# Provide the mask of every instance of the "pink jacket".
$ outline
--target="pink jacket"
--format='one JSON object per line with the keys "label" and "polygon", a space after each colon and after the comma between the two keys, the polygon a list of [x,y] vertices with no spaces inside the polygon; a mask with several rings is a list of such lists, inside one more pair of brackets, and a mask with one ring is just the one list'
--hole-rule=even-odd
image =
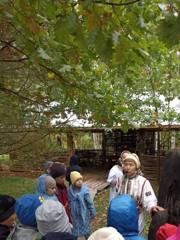
{"label": "pink jacket", "polygon": [[169,240],[180,240],[180,224],[177,229],[176,235],[175,233],[173,236],[172,236],[166,239]]}

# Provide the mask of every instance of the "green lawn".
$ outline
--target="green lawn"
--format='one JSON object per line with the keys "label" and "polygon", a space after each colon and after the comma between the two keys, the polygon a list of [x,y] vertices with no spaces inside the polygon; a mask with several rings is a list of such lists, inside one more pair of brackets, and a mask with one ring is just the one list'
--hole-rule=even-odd
{"label": "green lawn", "polygon": [[[28,178],[20,177],[0,177],[0,194],[6,194],[11,195],[17,198],[27,193],[35,193],[36,181],[36,180]],[[107,211],[109,200],[109,189],[106,189],[101,192],[97,194],[94,200],[94,203],[97,211],[97,215],[95,219],[92,224],[92,227],[93,231],[101,227],[107,226],[106,225]],[[147,216],[146,221],[147,221],[146,228],[146,234],[147,232],[150,220],[150,216]]]}
{"label": "green lawn", "polygon": [[33,179],[21,177],[17,177],[11,176],[9,177],[0,177],[0,194],[6,194],[14,196],[16,198],[17,198],[24,194],[29,193],[34,193],[35,191],[35,180]]}

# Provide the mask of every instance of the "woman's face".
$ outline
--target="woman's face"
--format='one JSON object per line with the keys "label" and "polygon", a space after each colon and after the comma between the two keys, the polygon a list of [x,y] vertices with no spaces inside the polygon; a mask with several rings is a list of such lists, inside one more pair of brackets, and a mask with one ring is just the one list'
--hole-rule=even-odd
{"label": "woman's face", "polygon": [[131,176],[135,173],[137,169],[136,168],[136,164],[132,161],[126,160],[123,164],[123,169],[126,175],[130,177]]}

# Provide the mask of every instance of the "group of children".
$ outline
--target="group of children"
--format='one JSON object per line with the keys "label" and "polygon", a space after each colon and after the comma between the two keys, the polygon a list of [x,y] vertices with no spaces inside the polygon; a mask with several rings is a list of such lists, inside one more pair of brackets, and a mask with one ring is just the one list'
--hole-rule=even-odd
{"label": "group of children", "polygon": [[[171,175],[174,173],[173,181],[168,180],[168,187],[161,184],[165,184],[163,178],[159,188],[160,196],[165,203],[158,206],[157,200],[150,182],[145,178],[140,170],[140,164],[139,157],[135,154],[128,151],[123,151],[118,163],[111,169],[107,180],[110,184],[110,203],[108,208],[107,223],[107,227],[102,228],[91,234],[90,224],[97,214],[87,186],[83,184],[83,178],[81,174],[81,169],[78,164],[76,155],[72,157],[70,166],[67,170],[65,165],[57,162],[46,162],[46,172],[37,179],[37,194],[27,194],[16,200],[12,197],[5,195],[0,195],[0,240],[8,239],[15,240],[34,240],[40,239],[49,240],[53,239],[76,240],[80,238],[91,240],[144,240],[143,234],[145,222],[144,219],[144,209],[152,215],[152,221],[149,233],[149,240],[175,240],[179,239],[180,233],[179,219],[180,213],[180,203],[179,184],[180,156],[179,152],[173,153],[175,160],[168,165],[167,161],[165,168],[168,166],[168,170]],[[14,228],[15,216],[17,216],[18,221],[18,225]],[[68,175],[69,188],[66,187],[65,180]],[[164,195],[161,186],[167,191],[166,195]],[[169,168],[173,168],[172,172]]]}

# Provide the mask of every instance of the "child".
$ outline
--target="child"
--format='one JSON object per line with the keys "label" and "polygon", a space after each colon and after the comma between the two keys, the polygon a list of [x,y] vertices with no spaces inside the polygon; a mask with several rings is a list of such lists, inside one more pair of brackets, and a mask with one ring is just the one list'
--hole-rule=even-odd
{"label": "child", "polygon": [[69,185],[71,185],[70,174],[72,171],[76,171],[80,173],[82,172],[82,168],[78,165],[78,157],[75,153],[74,155],[72,155],[70,159],[69,166],[67,169],[66,175],[66,179],[69,183]]}
{"label": "child", "polygon": [[87,186],[83,185],[82,175],[79,172],[73,171],[70,175],[72,185],[70,186],[68,190],[68,194],[73,222],[73,228],[72,233],[75,237],[76,239],[79,237],[83,237],[88,238],[90,234],[90,221],[95,217],[96,213],[92,200],[91,200],[89,191]]}
{"label": "child", "polygon": [[0,239],[2,240],[6,240],[10,234],[12,229],[15,222],[16,215],[15,212],[15,204],[16,200],[12,197],[7,195],[0,195]]}
{"label": "child", "polygon": [[156,235],[155,239],[158,240],[164,240],[169,239],[168,237],[172,236],[176,233],[177,229],[177,226],[169,224],[165,223],[167,224],[162,225],[158,230],[156,233]]}
{"label": "child", "polygon": [[38,195],[41,188],[42,183],[44,183],[45,177],[49,175],[50,167],[52,166],[53,162],[52,161],[48,161],[43,165],[45,173],[39,176],[37,180],[36,187],[37,185],[37,193]]}
{"label": "child", "polygon": [[50,175],[55,179],[57,188],[56,195],[58,199],[63,205],[69,218],[69,221],[72,222],[71,217],[69,205],[68,198],[67,188],[65,184],[66,168],[64,164],[59,163],[55,162],[56,163],[53,163],[50,169]]}
{"label": "child", "polygon": [[118,232],[117,231],[115,228],[111,227],[103,227],[105,228],[101,228],[97,230],[93,233],[91,235],[88,239],[89,240],[124,240],[123,236]]}
{"label": "child", "polygon": [[177,229],[176,233],[167,239],[168,240],[179,240],[180,238],[180,224],[177,228]]}
{"label": "child", "polygon": [[138,157],[131,154],[128,154],[124,160],[123,165],[123,169],[124,173],[123,177],[119,178],[116,185],[116,190],[117,194],[128,194],[133,197],[137,204],[137,205],[139,212],[139,235],[143,234],[144,227],[145,223],[143,210],[145,209],[150,213],[156,212],[160,210],[161,210],[161,208],[157,206],[157,200],[153,190],[150,183],[147,179],[143,177],[139,174],[140,164],[139,158]]}
{"label": "child", "polygon": [[38,207],[35,213],[36,214],[37,226],[40,233],[44,236],[48,233],[51,232],[66,232],[71,233],[71,230],[72,226],[69,222],[69,220],[63,205],[58,201],[55,201],[50,199],[45,201],[44,201],[40,207]]}
{"label": "child", "polygon": [[38,207],[42,204],[41,199],[42,198],[35,194],[26,194],[21,197],[16,201],[15,210],[17,217],[20,223],[20,225],[16,227],[16,229],[12,237],[12,240],[33,240],[38,238],[37,223],[36,224],[35,212]]}
{"label": "child", "polygon": [[58,200],[55,194],[56,192],[56,181],[52,177],[47,175],[46,177],[45,175],[44,181],[40,181],[38,190],[38,194],[43,198],[45,199],[43,200],[51,199],[57,201],[58,201]]}
{"label": "child", "polygon": [[114,227],[118,232],[122,234],[125,240],[144,240],[144,238],[139,236],[138,235],[138,214],[137,207],[136,203],[133,198],[132,198],[128,195],[123,194],[118,196],[111,201],[109,206],[108,213],[107,225],[111,227]]}

